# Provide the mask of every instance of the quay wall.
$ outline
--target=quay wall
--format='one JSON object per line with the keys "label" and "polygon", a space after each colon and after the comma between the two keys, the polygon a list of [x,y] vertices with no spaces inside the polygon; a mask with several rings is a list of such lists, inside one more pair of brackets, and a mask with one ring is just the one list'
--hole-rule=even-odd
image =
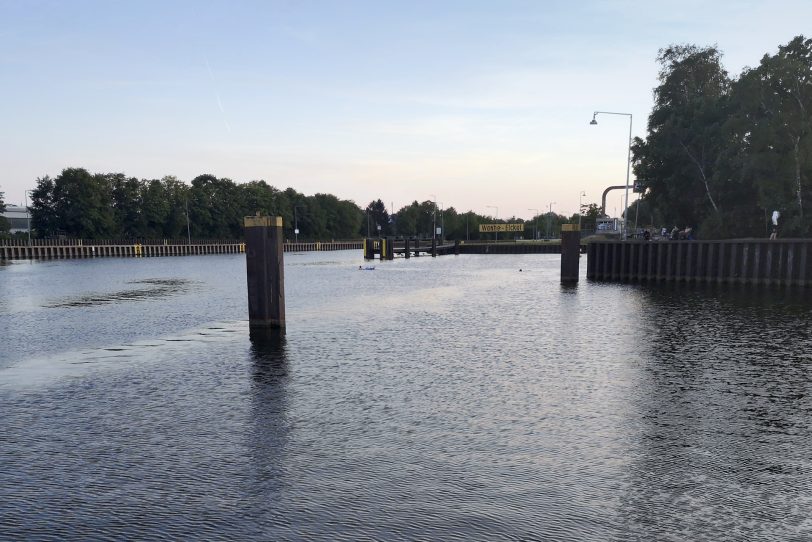
{"label": "quay wall", "polygon": [[[82,242],[74,244],[14,244],[0,245],[0,260],[89,258],[98,257],[150,257],[242,253],[245,253],[245,243],[239,242],[168,244],[141,243],[123,244],[91,243]],[[283,247],[285,252],[327,251],[357,249],[361,248],[361,241],[284,243]]]}
{"label": "quay wall", "polygon": [[561,254],[561,247],[560,243],[512,243],[508,242],[500,243],[492,243],[464,242],[459,245],[459,252],[463,254]]}
{"label": "quay wall", "polygon": [[802,239],[742,239],[734,240],[700,241],[598,241],[590,243],[587,250],[587,278],[599,281],[632,282],[669,282],[796,286],[812,286],[812,240]]}

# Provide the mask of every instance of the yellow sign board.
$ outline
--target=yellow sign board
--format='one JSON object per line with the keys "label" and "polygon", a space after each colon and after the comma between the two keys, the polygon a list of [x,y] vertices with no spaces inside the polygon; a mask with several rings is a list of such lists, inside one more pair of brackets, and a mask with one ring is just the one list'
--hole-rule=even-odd
{"label": "yellow sign board", "polygon": [[479,224],[479,233],[502,232],[524,232],[524,223],[514,223],[512,224]]}

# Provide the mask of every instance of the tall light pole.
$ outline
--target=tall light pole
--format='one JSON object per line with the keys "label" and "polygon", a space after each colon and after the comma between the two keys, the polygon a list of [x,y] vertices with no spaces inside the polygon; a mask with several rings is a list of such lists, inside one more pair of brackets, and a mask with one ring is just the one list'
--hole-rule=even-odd
{"label": "tall light pole", "polygon": [[534,218],[535,216],[535,222],[534,239],[538,239],[538,221],[539,209],[529,208],[527,209],[535,212]]}
{"label": "tall light pole", "polygon": [[190,222],[188,206],[188,196],[185,201],[185,212],[187,220],[187,241],[188,245],[191,245],[190,228]]}
{"label": "tall light pole", "polygon": [[[495,209],[496,219],[498,222],[498,206],[491,205],[487,205],[484,207],[489,208],[493,208]],[[498,231],[495,231],[495,241],[498,242]]]}
{"label": "tall light pole", "polygon": [[433,222],[432,239],[436,239],[436,214],[437,208],[436,195],[432,194],[430,194],[433,200],[434,205],[433,218]]}
{"label": "tall light pole", "polygon": [[579,195],[579,213],[578,222],[579,232],[581,228],[582,208],[582,198],[586,195],[585,191],[581,191]]}
{"label": "tall light pole", "polygon": [[552,206],[557,203],[555,202],[550,202],[549,205],[548,219],[547,234],[547,238],[551,240],[551,230],[552,210]]}
{"label": "tall light pole", "polygon": [[440,205],[441,219],[441,225],[440,230],[441,234],[440,241],[443,242],[444,237],[445,233],[444,224],[444,205],[442,201],[438,204]]}
{"label": "tall light pole", "polygon": [[596,116],[599,114],[605,114],[627,116],[629,117],[629,134],[628,145],[627,168],[626,184],[625,189],[625,207],[623,221],[622,239],[627,240],[627,230],[626,223],[628,207],[628,194],[630,175],[631,152],[632,140],[632,125],[633,117],[631,113],[624,113],[601,111],[595,111],[590,125],[597,125]]}
{"label": "tall light pole", "polygon": [[25,204],[27,221],[28,239],[28,245],[31,246],[31,229],[30,214],[30,210],[28,204],[28,194],[29,190],[24,190],[25,198]]}
{"label": "tall light pole", "polygon": [[299,231],[298,226],[298,220],[297,209],[300,208],[305,208],[304,206],[298,205],[294,205],[294,226],[295,242],[298,243],[298,235]]}

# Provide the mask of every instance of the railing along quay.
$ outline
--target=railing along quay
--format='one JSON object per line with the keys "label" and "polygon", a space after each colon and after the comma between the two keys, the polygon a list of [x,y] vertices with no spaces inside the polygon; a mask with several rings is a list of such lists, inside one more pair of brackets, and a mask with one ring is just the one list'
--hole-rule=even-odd
{"label": "railing along quay", "polygon": [[[33,239],[31,244],[0,244],[0,260],[93,258],[98,257],[152,257],[241,253],[245,253],[245,243],[236,241],[225,241],[181,243],[157,242],[119,242],[113,243],[109,241],[63,240],[59,243],[45,244]],[[330,251],[339,250],[361,249],[362,241],[339,241],[331,242],[288,243],[283,244],[284,252]]]}
{"label": "railing along quay", "polygon": [[[423,253],[434,256],[453,254],[457,255],[462,254],[561,254],[562,250],[560,241],[473,241],[430,239],[401,239],[390,237],[370,238],[363,240],[364,258],[370,260],[377,257],[383,260],[391,260],[398,256],[409,258],[413,256],[418,257]],[[581,243],[580,248],[581,252],[585,252],[586,245]]]}
{"label": "railing along quay", "polygon": [[588,245],[587,278],[600,281],[635,282],[679,282],[748,284],[757,285],[810,286],[812,260],[809,256],[812,251],[812,240],[804,239],[739,239],[733,240],[699,241],[594,241]]}

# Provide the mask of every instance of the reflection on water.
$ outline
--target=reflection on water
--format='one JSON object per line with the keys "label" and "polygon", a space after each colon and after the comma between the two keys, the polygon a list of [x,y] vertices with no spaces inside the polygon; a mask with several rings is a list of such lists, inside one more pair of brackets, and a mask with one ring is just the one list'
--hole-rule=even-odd
{"label": "reflection on water", "polygon": [[[56,539],[359,540],[806,540],[812,533],[812,468],[810,421],[812,413],[812,303],[807,292],[708,287],[647,287],[588,283],[565,287],[558,283],[559,259],[553,255],[420,258],[378,264],[375,273],[357,273],[358,254],[286,255],[287,331],[251,334],[245,320],[244,259],[236,255],[8,266],[0,276],[5,297],[0,305],[0,328],[9,330],[0,366],[0,539]],[[150,290],[137,304],[119,293]]]}
{"label": "reflection on water", "polygon": [[801,291],[769,291],[749,292],[734,288],[695,288],[687,292],[671,287],[651,291],[645,313],[648,326],[645,370],[640,372],[642,392],[634,397],[642,424],[639,442],[640,454],[629,470],[631,484],[624,497],[628,523],[637,531],[671,533],[677,538],[693,539],[697,530],[709,539],[764,540],[790,540],[812,532],[812,504],[798,485],[810,482],[809,423],[812,406],[809,395],[812,378],[808,293]]}
{"label": "reflection on water", "polygon": [[[250,504],[250,515],[257,520],[270,521],[277,525],[289,525],[281,514],[275,510],[285,488],[288,437],[292,424],[288,414],[287,388],[289,381],[289,372],[284,330],[251,330],[250,338],[251,376],[251,428],[248,432],[246,446],[250,462],[251,475],[246,478],[243,490]],[[270,518],[268,514],[275,514],[280,517]]]}
{"label": "reflection on water", "polygon": [[113,292],[86,294],[44,304],[44,308],[72,307],[78,307],[139,300],[143,300],[171,295],[178,295],[187,291],[191,281],[180,279],[159,279],[152,278],[130,281],[126,284],[141,285],[147,286],[140,288],[132,288]]}

